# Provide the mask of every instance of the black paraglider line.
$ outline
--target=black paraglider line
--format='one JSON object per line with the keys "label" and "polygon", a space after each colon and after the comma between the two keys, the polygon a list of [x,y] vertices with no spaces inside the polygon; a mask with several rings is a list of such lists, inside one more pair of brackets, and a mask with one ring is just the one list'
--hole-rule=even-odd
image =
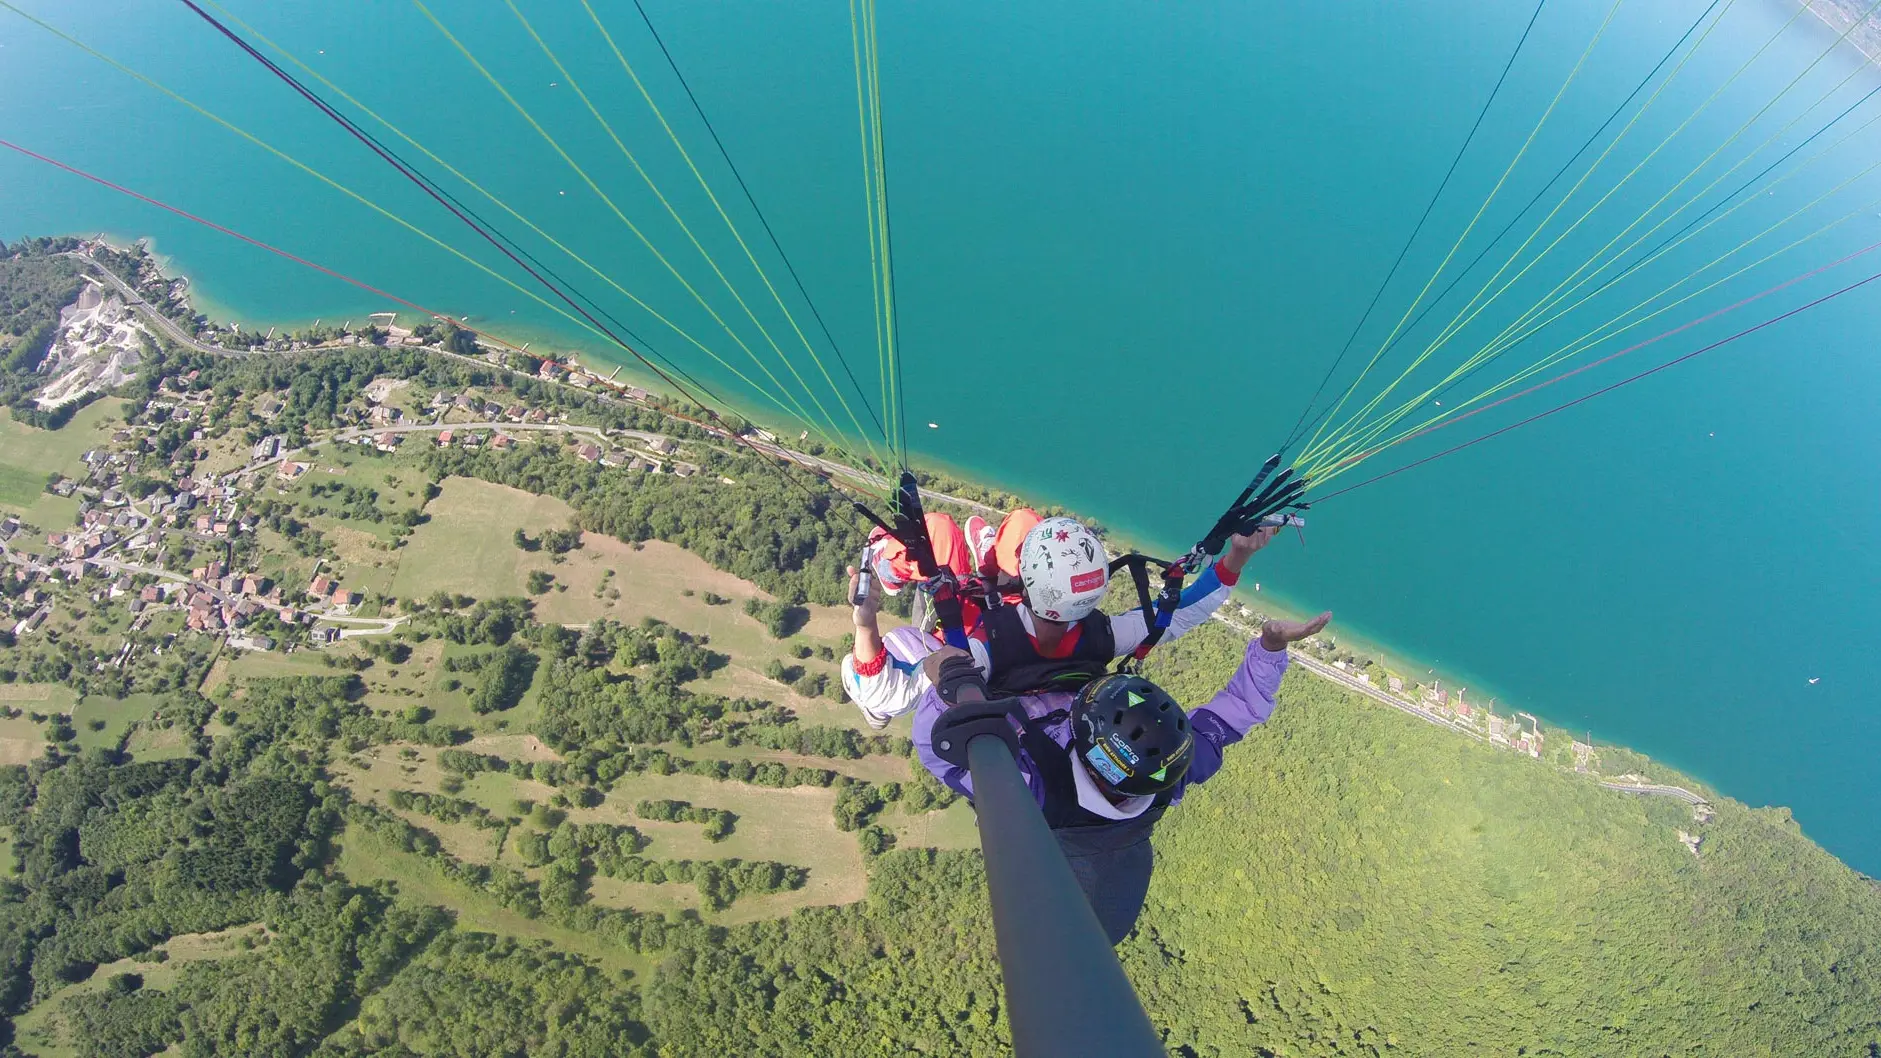
{"label": "black paraglider line", "polygon": [[[545,277],[454,203],[451,197],[433,188],[428,180],[381,145],[374,138],[196,4],[193,0],[180,0],[189,9],[310,102],[451,213],[539,283],[570,306],[600,332],[700,408],[729,436],[774,465],[782,476],[809,497],[814,508],[817,497],[789,471],[786,461],[764,451],[726,425],[716,410],[693,395],[670,374],[608,328],[575,298]],[[888,529],[887,522],[856,500],[833,486],[831,491],[874,524]]]}
{"label": "black paraglider line", "polygon": [[[1877,86],[1771,163],[1637,259],[1630,265],[1581,298],[1579,303],[1584,303],[1635,272],[1714,213],[1757,183],[1855,110],[1881,92],[1881,86]],[[1487,366],[1494,357],[1477,364],[1437,390],[1434,396],[1442,397]],[[1533,337],[1542,328],[1537,328],[1494,355],[1499,356]]]}
{"label": "black paraglider line", "polygon": [[1548,0],[1539,0],[1529,21],[1472,126],[1399,253],[1364,311],[1280,447],[1283,453],[1330,413],[1331,405],[1309,426],[1305,421],[1348,353],[1412,247],[1464,157],[1486,117]]}
{"label": "black paraglider line", "polygon": [[651,20],[640,0],[634,0],[635,6],[647,28],[707,131],[796,286],[844,370],[845,374],[885,442],[893,442],[853,373],[852,369],[794,266],[716,130]]}
{"label": "black paraglider line", "polygon": [[[1666,361],[1648,369],[1467,441],[1316,498],[1315,503],[1321,503],[1465,449],[1566,410],[1630,384],[1644,379],[1797,315],[1881,279],[1881,272],[1877,272],[1807,303],[1760,322],[1724,338]],[[1585,366],[1567,374],[1579,373]]]}
{"label": "black paraglider line", "polygon": [[[1437,295],[1424,306],[1399,335],[1389,340],[1379,354],[1386,355],[1418,327],[1428,316],[1483,259],[1528,214],[1631,103],[1723,0],[1714,1],[1692,24],[1629,94],[1520,210]],[[1308,429],[1316,428],[1330,410],[1330,405]]]}

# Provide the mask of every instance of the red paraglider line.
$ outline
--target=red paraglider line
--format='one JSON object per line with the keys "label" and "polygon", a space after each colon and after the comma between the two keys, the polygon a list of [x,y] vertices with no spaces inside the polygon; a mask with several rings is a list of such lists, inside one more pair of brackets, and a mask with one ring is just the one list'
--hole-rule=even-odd
{"label": "red paraglider line", "polygon": [[1881,242],[1876,242],[1807,272],[1800,274],[1755,294],[1591,362],[1462,414],[1444,420],[1341,461],[1332,469],[1357,463],[1390,448],[1447,427],[1565,380],[1728,313],[1881,248]]}
{"label": "red paraglider line", "polygon": [[[0,138],[0,146],[118,192],[286,259],[436,318],[446,320],[469,329],[467,324],[447,314],[430,309],[335,270],[75,167]],[[790,475],[783,457],[767,452],[719,424],[700,420],[668,408],[661,408],[660,413],[711,432],[719,432],[741,442],[777,467],[783,476],[802,490],[803,485]],[[874,516],[842,490],[851,486],[825,477],[825,482],[853,507],[874,520]],[[523,348],[484,332],[477,332],[480,338],[486,338],[511,350],[521,352]]]}
{"label": "red paraglider line", "polygon": [[[1315,505],[1478,444],[1658,373],[1811,309],[1881,279],[1880,271],[1805,304],[1760,322],[1734,334],[1579,397],[1470,440],[1317,498]],[[1549,381],[1556,381],[1594,366],[1590,364]],[[1881,246],[1876,244],[1850,256],[1857,256]]]}
{"label": "red paraglider line", "polygon": [[[166,203],[1,138],[1,146],[143,202],[354,286],[431,316],[458,324],[462,322],[446,314],[425,307],[362,281]],[[485,335],[511,349],[519,348],[492,336]]]}

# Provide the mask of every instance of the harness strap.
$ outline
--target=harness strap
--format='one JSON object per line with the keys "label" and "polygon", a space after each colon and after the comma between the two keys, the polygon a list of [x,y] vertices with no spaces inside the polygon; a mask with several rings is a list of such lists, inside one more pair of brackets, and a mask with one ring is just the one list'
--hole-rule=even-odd
{"label": "harness strap", "polygon": [[960,586],[952,571],[938,566],[921,503],[918,484],[912,472],[905,470],[901,473],[891,507],[895,522],[892,534],[903,543],[925,583],[922,588],[932,600],[932,607],[944,639],[949,646],[964,650],[968,647],[960,595]]}
{"label": "harness strap", "polygon": [[[1118,569],[1128,569],[1137,592],[1139,607],[1144,617],[1146,633],[1144,639],[1129,656],[1120,661],[1116,671],[1132,673],[1166,633],[1180,604],[1184,581],[1188,573],[1188,557],[1174,562],[1168,562],[1138,553],[1130,553],[1110,562],[1109,571],[1113,575]],[[1149,568],[1152,563],[1162,568],[1163,584],[1157,595],[1152,599],[1149,586]]]}

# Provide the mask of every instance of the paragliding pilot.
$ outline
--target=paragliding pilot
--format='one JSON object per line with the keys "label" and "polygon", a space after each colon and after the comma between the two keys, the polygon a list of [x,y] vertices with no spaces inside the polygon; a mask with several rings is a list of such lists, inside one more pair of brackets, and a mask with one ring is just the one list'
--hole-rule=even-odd
{"label": "paragliding pilot", "polygon": [[[1016,731],[1018,767],[1113,946],[1129,935],[1143,907],[1154,862],[1149,838],[1155,824],[1192,784],[1205,782],[1220,770],[1224,751],[1270,717],[1288,660],[1287,646],[1320,632],[1332,618],[1329,612],[1305,622],[1269,620],[1248,647],[1242,665],[1221,691],[1201,707],[1187,711],[1170,694],[1138,675],[1114,672],[1086,684],[1076,692],[1045,691],[1007,700],[1006,717]],[[972,777],[964,766],[946,761],[935,751],[935,730],[952,706],[968,710],[991,699],[984,674],[971,653],[940,647],[921,662],[929,687],[916,706],[913,738],[921,763],[946,785],[972,798]]]}
{"label": "paragliding pilot", "polygon": [[[1150,616],[1137,608],[1112,616],[1097,609],[1108,591],[1110,558],[1101,539],[1091,529],[1067,517],[1042,518],[1026,507],[1009,514],[996,531],[976,516],[963,531],[945,514],[926,515],[938,562],[962,577],[977,575],[1003,589],[1002,604],[989,609],[966,605],[968,648],[994,696],[1013,696],[1046,689],[1075,690],[1139,648],[1151,635]],[[843,660],[842,686],[872,728],[879,730],[911,710],[930,685],[919,664],[940,643],[936,637],[909,626],[882,634],[878,619],[882,591],[897,592],[917,577],[895,540],[877,538],[865,558],[864,569],[849,569],[856,631],[851,655]],[[1184,588],[1167,627],[1157,634],[1167,643],[1202,623],[1225,602],[1248,560],[1279,532],[1269,527],[1227,537],[1225,553]]]}

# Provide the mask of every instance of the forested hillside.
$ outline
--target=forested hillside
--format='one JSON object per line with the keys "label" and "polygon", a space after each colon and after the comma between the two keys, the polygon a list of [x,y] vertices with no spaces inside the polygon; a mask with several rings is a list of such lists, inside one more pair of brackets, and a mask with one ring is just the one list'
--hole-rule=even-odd
{"label": "forested hillside", "polygon": [[[1295,672],[1272,722],[1236,750],[1220,778],[1202,788],[1158,830],[1158,870],[1144,929],[1123,950],[1144,997],[1172,1028],[1171,1040],[1207,1055],[1273,1051],[1299,1055],[1462,1054],[1492,1042],[1503,1053],[1578,1055],[1866,1055],[1881,1042],[1881,891],[1807,840],[1782,810],[1752,810],[1725,800],[1702,826],[1682,801],[1620,796],[1574,775],[1356,701],[1328,684]],[[1159,664],[1164,677],[1199,690],[1206,669],[1219,629],[1180,642]],[[1703,835],[1697,856],[1676,840],[1681,830]]]}
{"label": "forested hillside", "polygon": [[[1,604],[30,617],[0,658],[0,1055],[591,1056],[1001,1055],[1010,1051],[982,873],[966,809],[909,761],[905,726],[873,734],[831,686],[846,627],[838,573],[857,535],[750,460],[659,414],[417,352],[366,348],[288,362],[163,355],[108,416],[74,418],[69,446],[123,456],[121,477],[163,494],[211,478],[228,525],[149,517],[150,548],[107,570],[44,562],[56,524],[13,537]],[[1174,1054],[1189,1056],[1742,1055],[1881,1056],[1881,891],[1805,839],[1783,813],[1719,801],[1707,820],[1679,801],[1626,797],[1556,764],[1490,748],[1293,671],[1276,714],[1160,824],[1151,902],[1121,957]],[[664,430],[700,474],[638,473],[580,457],[572,440],[546,429],[513,446],[448,444],[441,434],[494,403],[566,428]],[[1229,676],[1245,643],[1212,623],[1157,651],[1150,675],[1199,704]],[[318,443],[391,407],[439,436],[386,448]],[[307,480],[247,467],[257,441],[284,435]],[[199,592],[258,606],[240,629],[203,630]],[[75,514],[78,499],[47,495],[8,510]]]}

